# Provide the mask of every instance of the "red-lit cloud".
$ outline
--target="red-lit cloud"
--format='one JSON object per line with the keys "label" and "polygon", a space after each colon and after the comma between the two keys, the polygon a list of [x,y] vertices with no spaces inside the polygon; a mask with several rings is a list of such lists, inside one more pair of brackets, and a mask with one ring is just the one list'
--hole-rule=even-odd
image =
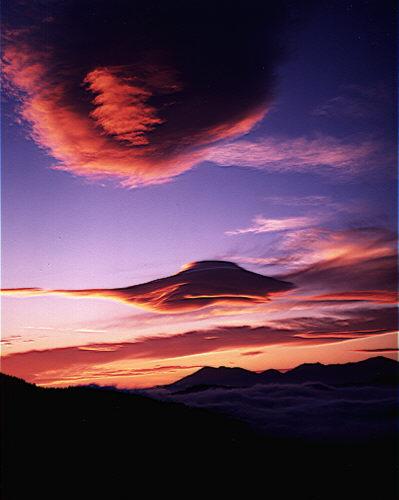
{"label": "red-lit cloud", "polygon": [[326,307],[336,306],[353,308],[362,303],[387,304],[398,304],[397,279],[397,252],[395,235],[385,229],[369,227],[334,231],[319,227],[285,231],[268,247],[266,255],[252,256],[239,255],[229,256],[236,261],[261,268],[268,267],[268,273],[285,280],[294,282],[297,288],[273,306],[275,310],[293,309],[297,310],[313,308],[319,310]]}
{"label": "red-lit cloud", "polygon": [[98,94],[92,100],[95,105],[90,113],[83,112],[72,103],[66,102],[67,88],[64,82],[52,82],[46,64],[47,55],[39,52],[32,52],[30,48],[25,46],[12,47],[4,49],[4,73],[13,86],[20,91],[20,114],[31,126],[31,135],[38,145],[50,153],[58,162],[53,168],[93,178],[117,178],[123,183],[130,186],[163,182],[189,168],[197,161],[198,153],[175,155],[169,159],[167,153],[153,161],[148,159],[150,155],[157,153],[155,146],[150,145],[146,134],[162,121],[157,115],[155,109],[146,103],[152,93],[130,81],[135,79],[129,75],[123,76],[124,68],[99,68],[90,72],[82,83],[86,82],[87,88]]}
{"label": "red-lit cloud", "polygon": [[334,293],[317,295],[318,296],[307,296],[306,299],[312,302],[350,302],[363,302],[386,303],[394,304],[398,302],[398,294],[396,291],[376,290],[355,290],[351,291],[339,292]]}
{"label": "red-lit cloud", "polygon": [[[396,236],[389,231],[382,229],[368,227],[341,231],[314,231],[313,235],[305,234],[303,239],[300,233],[290,235],[285,243],[287,251],[294,254],[298,249],[298,260],[296,264],[297,269],[285,274],[285,278],[294,280],[303,288],[318,290],[328,290],[338,300],[366,300],[391,302],[395,300],[397,268]],[[306,241],[306,250],[304,251],[304,241]]]}
{"label": "red-lit cloud", "polygon": [[56,381],[69,380],[73,381],[75,376],[90,378],[90,373],[107,375],[110,369],[115,370],[108,364],[119,361],[131,361],[133,371],[138,360],[144,360],[157,362],[171,358],[176,358],[233,349],[260,351],[262,347],[277,345],[313,345],[366,337],[396,331],[396,311],[394,307],[380,309],[364,309],[356,311],[340,312],[335,316],[290,318],[264,326],[256,327],[245,326],[223,327],[206,330],[198,330],[170,336],[161,335],[146,338],[133,342],[125,342],[92,344],[11,354],[2,358],[2,371],[38,383],[50,383]]}
{"label": "red-lit cloud", "polygon": [[190,3],[170,2],[167,9],[155,2],[148,11],[144,6],[126,1],[110,12],[109,3],[102,0],[96,1],[96,15],[110,21],[107,25],[93,21],[92,10],[71,0],[46,7],[51,12],[46,23],[32,13],[29,27],[18,23],[19,16],[10,19],[4,31],[3,68],[7,89],[19,98],[19,115],[28,123],[35,142],[57,161],[52,167],[91,179],[115,179],[119,184],[130,187],[166,182],[203,161],[229,166],[233,165],[282,171],[315,171],[320,167],[347,173],[358,169],[376,157],[381,147],[375,141],[343,140],[328,136],[260,139],[255,142],[246,140],[230,141],[247,133],[264,118],[274,97],[275,69],[283,58],[282,35],[287,25],[287,14],[281,2],[235,2],[234,9],[229,9],[229,23],[225,22],[225,8],[212,2]]}
{"label": "red-lit cloud", "polygon": [[[91,112],[91,116],[103,130],[105,134],[109,134],[120,141],[125,141],[133,146],[149,144],[149,140],[146,134],[164,121],[157,116],[157,110],[148,104],[148,100],[153,96],[152,92],[141,85],[136,77],[122,77],[126,68],[96,68],[87,75],[84,81],[87,85],[89,90],[97,96],[93,99],[94,108]],[[160,88],[166,92],[173,92],[179,89],[178,85],[168,81],[169,85],[163,84]]]}
{"label": "red-lit cloud", "polygon": [[34,288],[6,289],[1,293],[12,296],[61,295],[76,297],[88,297],[107,298],[120,301],[157,312],[168,313],[177,313],[197,310],[214,304],[241,305],[261,304],[270,300],[271,295],[284,292],[294,288],[291,283],[271,278],[245,270],[237,265],[229,262],[219,261],[203,261],[189,264],[176,274],[166,278],[162,278],[148,283],[117,289],[58,290],[45,290]]}
{"label": "red-lit cloud", "polygon": [[341,230],[333,230],[318,226],[281,231],[276,240],[267,246],[267,252],[252,256],[234,254],[226,256],[238,262],[262,268],[268,266],[268,272],[295,283],[301,292],[306,291],[310,300],[352,300],[367,300],[379,302],[394,302],[396,297],[397,256],[396,235],[387,229],[375,227],[364,227]]}
{"label": "red-lit cloud", "polygon": [[[165,182],[207,158],[209,148],[219,141],[233,138],[246,133],[265,116],[273,96],[275,68],[281,59],[281,30],[286,21],[286,10],[277,4],[254,5],[249,9],[247,2],[238,2],[229,13],[229,23],[225,23],[225,9],[210,2],[202,2],[200,6],[170,1],[167,9],[155,2],[150,9],[136,3],[120,1],[118,9],[110,9],[109,3],[102,0],[96,1],[96,15],[110,21],[106,24],[93,22],[92,9],[72,1],[46,6],[50,13],[47,23],[32,10],[29,27],[24,25],[19,16],[8,16],[4,32],[3,69],[7,89],[18,98],[20,115],[30,126],[32,139],[58,161],[54,168],[90,178],[113,178],[126,187]],[[258,45],[263,37],[264,48]]]}

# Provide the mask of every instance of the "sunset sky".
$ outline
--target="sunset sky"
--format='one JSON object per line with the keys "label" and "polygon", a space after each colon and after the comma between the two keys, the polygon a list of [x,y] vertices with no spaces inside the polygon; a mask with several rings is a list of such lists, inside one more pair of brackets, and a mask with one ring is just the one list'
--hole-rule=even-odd
{"label": "sunset sky", "polygon": [[57,2],[20,0],[3,5],[2,180],[2,370],[38,384],[53,386],[93,383],[137,388],[171,382],[205,365],[239,366],[253,370],[288,369],[304,362],[343,363],[382,354],[397,359],[396,236],[397,232],[395,22],[390,1],[255,2],[199,2],[73,1]]}

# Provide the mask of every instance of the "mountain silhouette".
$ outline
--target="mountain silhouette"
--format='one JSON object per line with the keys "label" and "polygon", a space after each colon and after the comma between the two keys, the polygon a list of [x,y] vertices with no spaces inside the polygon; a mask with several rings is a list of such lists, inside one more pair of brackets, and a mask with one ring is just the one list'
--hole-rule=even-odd
{"label": "mountain silhouette", "polygon": [[394,385],[398,382],[399,366],[398,362],[389,358],[378,356],[361,361],[342,364],[338,364],[324,365],[319,363],[311,364],[303,364],[285,373],[284,378],[289,381],[297,383],[299,382],[316,381],[333,385],[382,384]]}
{"label": "mountain silhouette", "polygon": [[213,367],[204,367],[192,374],[187,376],[172,384],[168,387],[181,388],[195,386],[214,386],[214,385],[227,387],[231,386],[236,387],[244,387],[253,385],[258,382],[258,374],[242,368],[221,366],[217,368]]}
{"label": "mountain silhouette", "polygon": [[258,373],[240,368],[234,368],[222,366],[217,368],[213,367],[205,367],[167,386],[171,390],[178,390],[201,387],[247,387],[259,384],[296,384],[310,382],[319,382],[324,384],[341,386],[377,384],[394,385],[398,384],[399,365],[397,361],[381,356],[377,356],[362,361],[343,364],[336,364],[326,365],[319,363],[306,363],[284,373],[271,369]]}

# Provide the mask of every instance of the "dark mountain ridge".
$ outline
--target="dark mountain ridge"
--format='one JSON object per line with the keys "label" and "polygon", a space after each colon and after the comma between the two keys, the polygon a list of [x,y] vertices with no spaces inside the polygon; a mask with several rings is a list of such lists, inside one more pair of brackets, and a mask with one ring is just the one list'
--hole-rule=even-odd
{"label": "dark mountain ridge", "polygon": [[310,382],[318,382],[331,385],[343,386],[376,384],[381,385],[398,385],[399,365],[397,361],[382,356],[378,356],[357,362],[325,365],[320,363],[306,363],[285,372],[271,369],[258,373],[240,368],[224,367],[205,367],[167,386],[168,389],[180,390],[198,386],[248,387],[258,384],[271,384],[275,383],[286,384],[294,384]]}

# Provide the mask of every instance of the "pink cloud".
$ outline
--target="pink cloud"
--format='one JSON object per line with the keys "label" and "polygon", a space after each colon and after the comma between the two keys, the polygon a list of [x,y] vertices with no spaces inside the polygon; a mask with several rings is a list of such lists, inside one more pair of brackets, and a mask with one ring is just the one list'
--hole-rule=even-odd
{"label": "pink cloud", "polygon": [[330,169],[342,173],[353,173],[377,155],[380,151],[380,145],[376,142],[371,140],[365,141],[345,141],[328,135],[320,135],[316,137],[280,138],[264,138],[256,141],[240,140],[227,144],[216,146],[209,151],[207,160],[220,165],[249,167],[274,171],[319,171],[320,167]]}
{"label": "pink cloud", "polygon": [[123,77],[124,68],[98,68],[87,74],[84,82],[88,85],[88,89],[96,95],[93,101],[95,107],[91,114],[92,118],[100,125],[106,134],[110,134],[120,141],[125,141],[133,145],[142,145],[150,143],[146,133],[154,129],[156,125],[162,124],[163,120],[157,116],[156,109],[148,104],[149,98],[153,95],[151,91],[144,88],[132,77]]}
{"label": "pink cloud", "polygon": [[355,171],[379,152],[379,145],[372,141],[345,141],[329,136],[286,138],[266,138],[253,142],[246,140],[230,141],[247,133],[265,117],[269,104],[260,102],[228,118],[221,116],[216,122],[196,129],[185,123],[187,134],[178,133],[171,117],[162,114],[166,109],[149,103],[169,95],[172,100],[186,89],[173,68],[159,62],[136,65],[98,66],[84,74],[79,82],[80,92],[85,94],[84,102],[71,98],[72,86],[68,69],[61,73],[50,72],[54,57],[49,47],[46,51],[32,48],[24,39],[24,35],[14,33],[6,37],[3,60],[3,71],[8,87],[18,98],[20,115],[31,126],[31,138],[58,161],[52,168],[95,179],[117,179],[121,185],[132,187],[139,185],[163,183],[204,161],[227,166],[243,166],[281,171],[319,171],[324,168],[347,173]]}
{"label": "pink cloud", "polygon": [[258,234],[262,233],[277,232],[307,227],[316,223],[315,219],[310,217],[294,217],[274,219],[259,215],[254,218],[252,225],[246,228],[228,231],[224,234],[231,235],[237,235],[251,233]]}
{"label": "pink cloud", "polygon": [[[291,234],[284,243],[286,252],[297,256],[297,261],[292,271],[284,274],[286,279],[292,279],[303,288],[315,290],[328,290],[335,293],[348,292],[355,295],[361,293],[365,299],[367,291],[370,300],[381,299],[383,293],[386,301],[390,296],[387,292],[396,291],[397,260],[396,237],[387,230],[375,228],[360,228],[340,231],[317,231],[306,240],[301,236],[301,232]],[[381,291],[377,298],[376,290]]]}
{"label": "pink cloud", "polygon": [[69,99],[70,85],[67,75],[63,80],[48,72],[52,56],[50,52],[34,50],[15,36],[9,36],[4,50],[3,69],[8,88],[18,97],[20,116],[31,126],[31,138],[59,162],[52,168],[95,179],[117,179],[122,186],[133,187],[139,185],[164,183],[206,159],[208,148],[215,142],[245,134],[264,117],[267,109],[266,104],[260,104],[233,118],[223,120],[181,137],[161,137],[168,120],[161,117],[158,109],[149,103],[151,98],[178,93],[183,89],[172,69],[161,65],[140,67],[118,66],[97,67],[86,74],[80,84],[93,106],[90,112],[81,103]]}
{"label": "pink cloud", "polygon": [[133,342],[125,342],[90,344],[43,350],[35,350],[11,354],[2,358],[2,371],[36,383],[49,383],[57,381],[80,379],[85,376],[90,379],[91,375],[102,374],[106,370],[116,370],[110,363],[122,361],[130,362],[133,370],[135,361],[142,360],[157,362],[171,358],[176,358],[208,353],[215,353],[233,349],[244,349],[248,351],[261,351],[263,347],[275,345],[316,345],[383,334],[395,331],[396,309],[387,307],[380,309],[366,309],[335,314],[329,316],[288,318],[270,323],[264,326],[253,327],[245,325],[241,326],[217,327],[212,329],[190,331],[175,335],[161,335],[149,337]]}

